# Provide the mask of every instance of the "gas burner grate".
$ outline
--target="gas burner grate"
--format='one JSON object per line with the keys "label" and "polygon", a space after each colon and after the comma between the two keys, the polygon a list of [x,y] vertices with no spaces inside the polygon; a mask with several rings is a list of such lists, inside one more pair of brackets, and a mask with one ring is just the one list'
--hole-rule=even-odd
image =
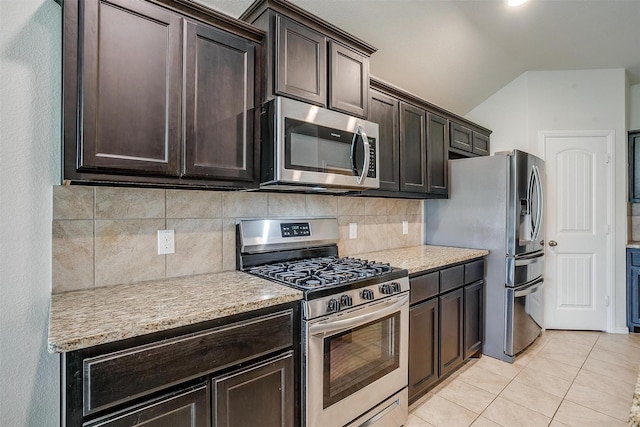
{"label": "gas burner grate", "polygon": [[367,278],[382,275],[393,270],[389,265],[355,258],[329,256],[315,258],[294,260],[263,265],[251,268],[248,272],[255,275],[275,280],[288,285],[306,289],[312,289],[335,285],[348,283]]}

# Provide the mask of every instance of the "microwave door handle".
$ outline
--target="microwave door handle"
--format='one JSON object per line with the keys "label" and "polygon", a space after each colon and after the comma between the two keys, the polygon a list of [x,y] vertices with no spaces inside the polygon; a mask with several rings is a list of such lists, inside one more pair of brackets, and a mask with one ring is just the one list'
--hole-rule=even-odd
{"label": "microwave door handle", "polygon": [[[359,126],[357,126],[356,131],[353,138],[351,148],[351,153],[352,169],[354,173],[357,177],[357,184],[359,185],[363,183],[366,178],[367,173],[369,168],[370,156],[370,145],[365,131]],[[358,176],[358,172],[356,162],[356,142],[359,136],[363,139],[364,152],[364,160],[362,172]]]}

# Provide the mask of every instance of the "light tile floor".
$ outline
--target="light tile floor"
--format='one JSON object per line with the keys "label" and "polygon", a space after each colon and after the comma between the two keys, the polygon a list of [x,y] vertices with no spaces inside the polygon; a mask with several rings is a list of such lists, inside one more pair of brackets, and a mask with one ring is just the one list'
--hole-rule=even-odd
{"label": "light tile floor", "polygon": [[557,427],[568,426],[593,427],[627,426],[630,409],[640,366],[640,334],[625,335],[586,331],[564,331],[548,330],[510,364],[487,356],[472,360],[410,407],[410,413],[406,427],[444,426],[449,427],[465,426],[482,427],[501,426],[505,427],[548,426]]}

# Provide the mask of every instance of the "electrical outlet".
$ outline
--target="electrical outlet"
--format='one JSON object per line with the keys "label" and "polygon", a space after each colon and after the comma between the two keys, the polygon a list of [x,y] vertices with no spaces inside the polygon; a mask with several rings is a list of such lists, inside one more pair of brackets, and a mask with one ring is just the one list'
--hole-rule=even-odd
{"label": "electrical outlet", "polygon": [[403,235],[407,235],[409,233],[408,226],[408,221],[402,221],[402,231]]}
{"label": "electrical outlet", "polygon": [[158,230],[158,255],[167,254],[171,254],[175,253],[175,243],[174,230]]}
{"label": "electrical outlet", "polygon": [[357,237],[357,223],[349,223],[349,239],[356,239]]}

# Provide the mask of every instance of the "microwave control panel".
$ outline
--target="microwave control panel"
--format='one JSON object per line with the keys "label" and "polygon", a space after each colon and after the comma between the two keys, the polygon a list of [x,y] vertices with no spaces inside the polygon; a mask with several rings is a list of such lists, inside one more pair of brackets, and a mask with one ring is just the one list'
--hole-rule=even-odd
{"label": "microwave control panel", "polygon": [[368,138],[370,146],[369,153],[369,165],[367,175],[368,178],[376,178],[376,159],[377,155],[376,150],[377,147],[375,138]]}

